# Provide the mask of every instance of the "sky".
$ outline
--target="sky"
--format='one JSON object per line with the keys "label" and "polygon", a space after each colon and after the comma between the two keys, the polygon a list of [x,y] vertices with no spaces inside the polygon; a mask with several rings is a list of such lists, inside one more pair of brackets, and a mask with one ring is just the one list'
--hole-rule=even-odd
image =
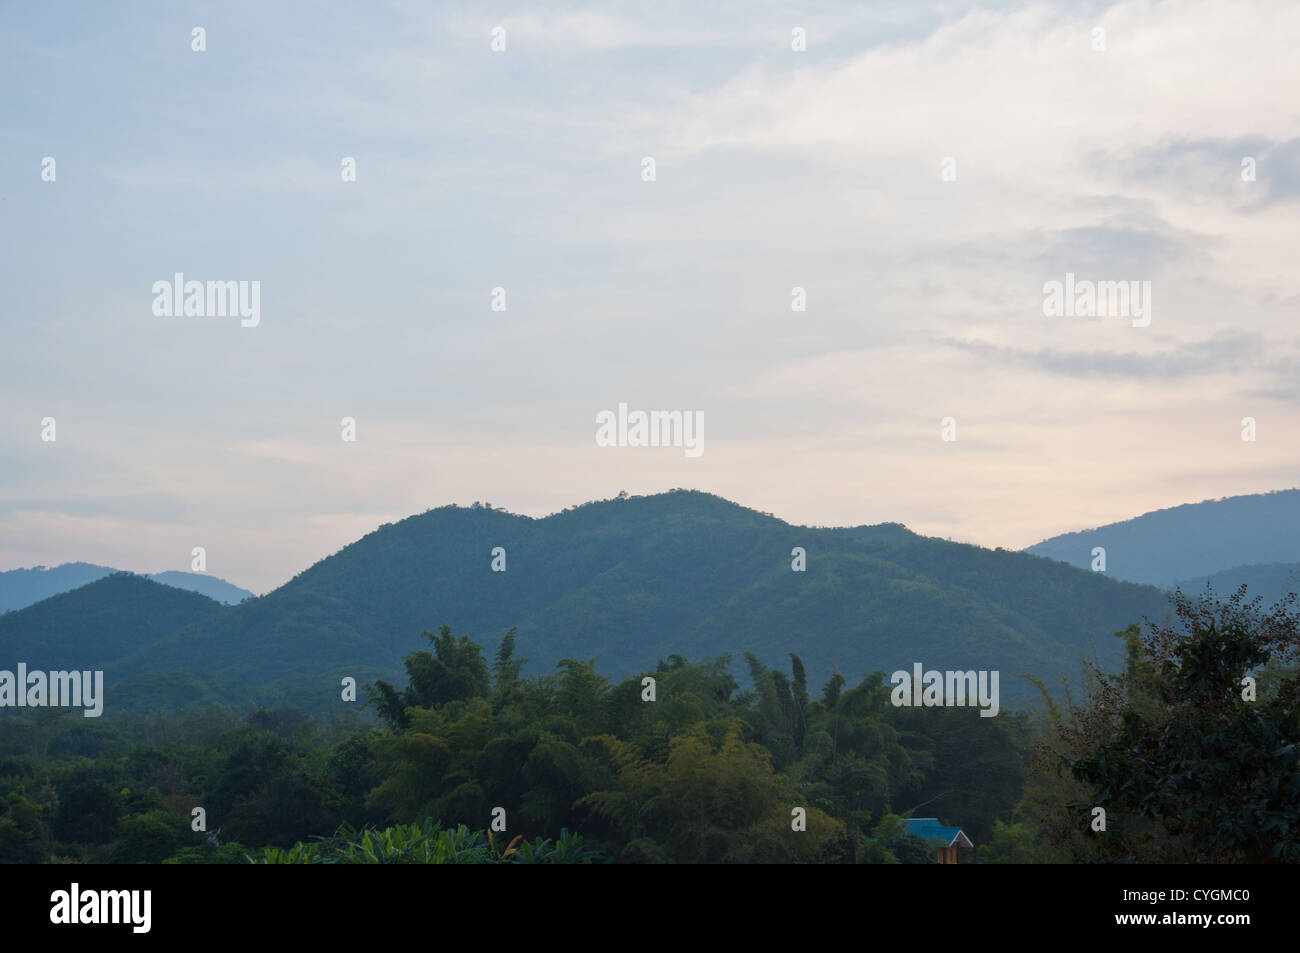
{"label": "sky", "polygon": [[[6,292],[0,360],[0,569],[83,560],[143,572],[190,568],[193,546],[206,549],[206,571],[262,594],[381,524],[448,503],[485,502],[536,517],[614,494],[700,488],[800,525],[902,523],[923,534],[1007,549],[1186,502],[1300,486],[1300,268],[1300,5],[1292,2],[958,3],[954,2],[362,3],[71,3],[6,0],[0,20],[0,279]],[[597,445],[597,415],[619,406],[699,415],[704,449]],[[154,284],[188,280],[259,282],[259,317],[158,314]],[[1067,277],[1150,289],[1148,322],[1124,313],[1046,314],[1047,285]]]}

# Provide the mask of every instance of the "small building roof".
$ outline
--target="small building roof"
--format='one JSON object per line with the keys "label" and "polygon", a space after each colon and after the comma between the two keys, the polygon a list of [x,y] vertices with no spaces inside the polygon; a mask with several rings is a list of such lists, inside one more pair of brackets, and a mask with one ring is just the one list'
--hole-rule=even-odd
{"label": "small building roof", "polygon": [[974,847],[973,843],[960,827],[945,826],[941,824],[937,818],[905,818],[904,822],[907,829],[907,833],[927,841],[940,844],[945,847],[957,846]]}

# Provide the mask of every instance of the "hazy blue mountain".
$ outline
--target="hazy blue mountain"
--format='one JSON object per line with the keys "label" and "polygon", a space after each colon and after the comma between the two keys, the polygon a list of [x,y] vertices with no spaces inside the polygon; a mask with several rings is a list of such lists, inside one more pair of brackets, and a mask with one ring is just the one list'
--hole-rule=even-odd
{"label": "hazy blue mountain", "polygon": [[[0,572],[0,613],[23,608],[55,595],[75,589],[122,570],[77,561],[50,568],[42,566]],[[253,598],[254,594],[217,577],[187,572],[167,571],[148,575],[150,579],[163,584],[200,593],[225,604],[235,604],[247,598]]]}
{"label": "hazy blue mountain", "polygon": [[1206,576],[1178,581],[1177,585],[1185,592],[1196,593],[1204,591],[1207,585],[1221,598],[1232,593],[1242,584],[1247,585],[1252,598],[1256,595],[1262,596],[1266,605],[1270,605],[1292,593],[1300,594],[1300,563],[1274,563],[1272,564],[1239,566]]}
{"label": "hazy blue mountain", "polygon": [[1262,494],[1244,495],[1163,509],[1102,527],[1053,537],[1027,548],[1025,552],[1054,559],[1085,569],[1091,567],[1093,547],[1103,547],[1106,552],[1106,575],[1122,580],[1171,588],[1180,580],[1196,579],[1245,565],[1300,562],[1300,488]]}
{"label": "hazy blue mountain", "polygon": [[[742,654],[749,650],[770,665],[786,665],[789,650],[799,651],[818,690],[837,667],[853,681],[878,668],[998,669],[1004,704],[1037,694],[1015,675],[1028,670],[1052,682],[1077,673],[1080,654],[1114,660],[1120,646],[1111,634],[1131,622],[1164,616],[1168,598],[1162,593],[1017,552],[987,549],[917,536],[896,524],[837,529],[797,527],[702,492],[679,492],[591,503],[538,520],[487,508],[443,507],[381,527],[261,598],[194,614],[145,627],[126,617],[119,628],[101,601],[120,598],[117,592],[87,588],[42,602],[46,616],[59,609],[58,646],[69,653],[66,664],[86,667],[83,640],[105,640],[116,653],[102,664],[111,679],[131,679],[133,706],[149,703],[149,684],[164,698],[192,672],[202,677],[191,689],[203,697],[229,695],[229,685],[283,689],[282,702],[316,709],[336,703],[342,674],[364,680],[399,669],[404,655],[423,646],[418,633],[445,623],[493,650],[508,627],[518,627],[518,654],[531,660],[525,672],[547,672],[564,657],[597,658],[600,672],[618,678],[651,668],[672,653],[691,658],[732,654],[737,678],[745,679]],[[33,607],[5,618],[10,632],[32,642]],[[506,549],[506,572],[491,571],[493,547]],[[791,571],[793,548],[806,549],[807,571]]]}
{"label": "hazy blue mountain", "polygon": [[158,573],[148,574],[148,578],[158,583],[199,593],[224,604],[233,605],[247,599],[256,598],[253,593],[216,576],[180,571],[166,571]]}
{"label": "hazy blue mountain", "polygon": [[63,592],[78,588],[114,572],[112,568],[80,562],[49,568],[39,566],[28,569],[23,568],[0,572],[0,613],[21,608]]}

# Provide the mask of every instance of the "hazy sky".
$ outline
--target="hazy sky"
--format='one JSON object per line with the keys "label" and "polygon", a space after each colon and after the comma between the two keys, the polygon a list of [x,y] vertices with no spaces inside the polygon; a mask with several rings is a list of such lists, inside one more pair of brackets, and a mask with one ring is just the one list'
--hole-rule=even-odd
{"label": "hazy sky", "polygon": [[[839,526],[897,520],[922,533],[1008,548],[1187,501],[1297,486],[1300,410],[1300,3],[1270,3],[626,3],[61,3],[9,1],[0,14],[0,273],[7,296],[0,364],[0,569],[81,559],[139,571],[189,568],[191,547],[206,547],[210,572],[262,593],[380,524],[445,503],[481,500],[534,516],[616,493],[698,487],[793,522]],[[703,413],[704,454],[688,458],[680,448],[597,447],[596,414],[618,406]],[[260,324],[243,328],[238,317],[156,317],[152,285],[178,272],[198,281],[260,281]],[[1045,317],[1044,283],[1077,279],[1151,282],[1150,326],[1121,317]],[[792,288],[806,289],[807,311],[792,311]],[[941,418],[955,418],[956,440],[941,440]],[[342,158],[356,159],[356,182],[343,182]],[[356,418],[356,442],[340,439],[346,416]],[[1256,418],[1257,440],[1241,440],[1245,416]],[[491,309],[494,287],[506,289],[506,311]],[[56,441],[41,440],[45,417],[56,419]]]}

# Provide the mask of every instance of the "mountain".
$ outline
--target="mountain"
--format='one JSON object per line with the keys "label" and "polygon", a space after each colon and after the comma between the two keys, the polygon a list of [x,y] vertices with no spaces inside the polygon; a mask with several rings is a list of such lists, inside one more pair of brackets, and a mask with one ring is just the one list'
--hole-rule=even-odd
{"label": "mountain", "polygon": [[[100,602],[117,594],[79,590],[42,603],[47,614],[57,607],[69,629],[60,634],[69,665],[87,666],[77,647],[88,638],[108,637],[117,655],[104,661],[105,674],[138,686],[148,673],[198,673],[205,682],[197,690],[219,694],[230,684],[283,693],[279,702],[316,710],[338,704],[340,676],[352,674],[359,683],[400,670],[402,656],[423,647],[418,633],[445,624],[494,651],[506,629],[518,627],[518,654],[531,660],[524,672],[547,672],[564,657],[599,658],[598,670],[616,679],[648,670],[673,653],[692,659],[731,653],[736,677],[745,679],[742,654],[750,650],[768,665],[788,665],[787,652],[800,653],[815,691],[839,668],[852,681],[876,669],[999,669],[1003,705],[1037,695],[1017,674],[1028,670],[1055,684],[1062,675],[1077,676],[1081,653],[1113,662],[1121,645],[1112,633],[1146,617],[1160,619],[1168,609],[1165,594],[1025,554],[923,538],[896,524],[842,528],[802,528],[705,493],[675,491],[659,495],[593,502],[539,520],[485,507],[442,507],[377,529],[261,598],[180,618],[177,624],[100,633],[111,622]],[[6,617],[11,633],[28,632],[34,607]],[[806,550],[807,571],[791,571],[793,548]],[[505,548],[505,572],[491,571],[494,547]],[[178,685],[175,674],[157,684]]]}
{"label": "mountain", "polygon": [[1106,574],[1116,579],[1171,588],[1180,582],[1247,565],[1300,562],[1300,488],[1261,494],[1237,496],[1154,511],[1135,518],[1097,528],[1053,537],[1027,548],[1025,552],[1057,560],[1082,568],[1090,568],[1094,546],[1106,549]]}
{"label": "mountain", "polygon": [[255,598],[255,594],[216,576],[174,570],[150,574],[146,577],[161,584],[198,593],[224,604],[233,605],[248,599]]}
{"label": "mountain", "polygon": [[114,572],[111,568],[79,562],[65,564],[51,569],[41,566],[29,569],[18,569],[0,572],[0,613],[22,608],[49,597],[78,588]]}
{"label": "mountain", "polygon": [[[81,562],[64,564],[54,568],[38,567],[0,572],[0,613],[20,609],[52,596],[75,589],[122,570]],[[167,571],[148,575],[150,579],[165,585],[200,593],[225,604],[235,604],[247,598],[253,598],[254,594],[217,577],[187,572]]]}
{"label": "mountain", "polygon": [[1232,594],[1240,585],[1247,585],[1250,597],[1260,596],[1266,605],[1271,605],[1293,593],[1300,595],[1300,563],[1274,563],[1272,564],[1238,566],[1209,575],[1178,581],[1177,586],[1187,593],[1200,593],[1209,586],[1219,598]]}
{"label": "mountain", "polygon": [[112,683],[116,663],[123,657],[187,625],[228,609],[206,596],[163,585],[130,573],[116,573],[96,580],[77,589],[50,597],[25,608],[0,615],[0,669],[11,670],[18,661],[26,662],[31,670],[105,670],[106,681]]}

